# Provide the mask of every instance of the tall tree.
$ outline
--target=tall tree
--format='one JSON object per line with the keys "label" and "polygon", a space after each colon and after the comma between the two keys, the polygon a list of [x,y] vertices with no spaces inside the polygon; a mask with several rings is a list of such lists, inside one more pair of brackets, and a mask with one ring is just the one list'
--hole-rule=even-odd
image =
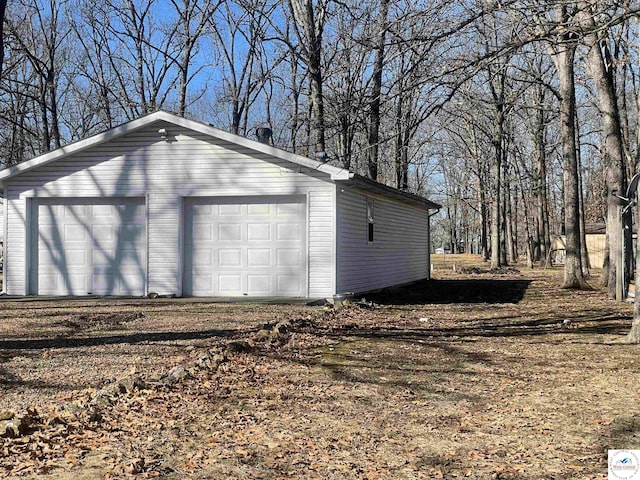
{"label": "tall tree", "polygon": [[369,105],[368,146],[368,175],[372,180],[377,180],[378,174],[378,163],[381,119],[380,114],[383,77],[383,69],[385,62],[385,48],[388,18],[389,0],[381,0],[379,8],[377,25],[378,31],[375,36],[375,53],[373,67],[371,94],[371,99]]}
{"label": "tall tree", "polygon": [[626,188],[626,178],[625,159],[619,110],[615,82],[614,63],[609,49],[608,34],[608,29],[599,28],[593,16],[597,14],[592,5],[585,1],[581,1],[579,14],[582,27],[585,31],[583,38],[588,50],[587,58],[589,71],[596,87],[599,109],[601,114],[604,139],[604,161],[606,170],[607,190],[607,224],[608,256],[605,283],[608,284],[610,296],[615,298],[616,286],[616,269],[624,267],[618,265],[622,247],[622,226],[619,207],[620,203],[616,195],[622,195]]}
{"label": "tall tree", "polygon": [[0,79],[2,76],[2,72],[4,56],[4,21],[6,10],[7,4],[7,0],[0,0]]}
{"label": "tall tree", "polygon": [[576,128],[575,123],[576,109],[574,63],[578,37],[573,17],[575,12],[570,10],[570,6],[560,3],[556,8],[556,19],[559,31],[558,40],[551,47],[553,52],[552,57],[558,73],[560,101],[560,127],[562,148],[564,201],[566,239],[566,255],[564,271],[564,288],[584,288],[586,284],[583,275],[581,251],[580,225],[578,161],[576,151]]}
{"label": "tall tree", "polygon": [[178,68],[178,112],[179,116],[185,116],[188,104],[188,87],[194,77],[203,69],[205,65],[200,65],[194,68],[193,63],[197,50],[198,43],[210,19],[221,3],[221,0],[171,0],[171,4],[174,8],[178,18],[169,29],[176,31],[176,44],[177,51],[176,58],[173,59]]}
{"label": "tall tree", "polygon": [[322,64],[323,36],[325,25],[327,18],[329,0],[289,0],[290,10],[295,21],[294,26],[299,42],[298,46],[301,57],[307,68],[307,72],[310,85],[310,101],[313,117],[312,121],[315,147],[315,153],[320,156],[326,155],[326,138],[325,113],[323,88],[324,84],[324,78]]}
{"label": "tall tree", "polygon": [[221,68],[224,73],[221,92],[224,100],[230,107],[230,122],[229,127],[232,133],[246,135],[249,115],[249,110],[267,79],[267,75],[258,75],[262,52],[261,44],[264,40],[267,21],[270,11],[269,2],[262,0],[253,0],[245,2],[224,2],[218,10],[215,16],[209,19],[211,28],[216,39],[216,45],[221,57]]}
{"label": "tall tree", "polygon": [[35,84],[25,85],[25,90],[30,90],[32,98],[36,100],[39,109],[41,142],[40,151],[47,151],[53,148],[59,148],[62,144],[62,140],[59,116],[61,61],[63,54],[63,46],[70,32],[69,26],[65,21],[66,0],[49,0],[45,2],[34,4],[28,2],[16,4],[5,20],[5,25],[12,41],[18,46],[20,51],[35,73]]}

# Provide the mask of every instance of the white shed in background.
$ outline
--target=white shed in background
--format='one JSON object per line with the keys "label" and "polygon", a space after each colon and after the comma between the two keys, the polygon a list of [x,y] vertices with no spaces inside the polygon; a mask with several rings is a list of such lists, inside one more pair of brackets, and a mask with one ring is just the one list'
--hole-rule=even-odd
{"label": "white shed in background", "polygon": [[373,182],[341,168],[325,164],[164,112],[160,111],[1,171],[0,180],[4,182],[5,263],[3,289],[9,295],[143,295],[153,292],[161,295],[325,297],[344,292],[361,292],[429,278],[429,212],[439,206],[426,199]]}

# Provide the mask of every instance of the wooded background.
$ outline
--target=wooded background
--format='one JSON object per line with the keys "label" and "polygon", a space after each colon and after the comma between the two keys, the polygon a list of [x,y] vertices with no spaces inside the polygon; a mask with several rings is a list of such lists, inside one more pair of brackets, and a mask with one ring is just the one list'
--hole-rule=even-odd
{"label": "wooded background", "polygon": [[350,0],[19,0],[7,3],[3,26],[4,52],[0,91],[0,157],[5,167],[161,108],[252,138],[257,127],[271,127],[275,146],[345,167],[395,187],[425,195],[443,204],[442,214],[434,223],[434,244],[456,252],[481,253],[495,268],[525,258],[532,264],[548,259],[552,234],[567,234],[566,286],[580,287],[589,271],[583,247],[586,225],[606,223],[609,242],[604,279],[612,287],[620,244],[613,232],[621,230],[617,194],[623,194],[640,158],[638,146],[640,93],[638,7],[635,1],[559,0],[432,0],[428,1]]}

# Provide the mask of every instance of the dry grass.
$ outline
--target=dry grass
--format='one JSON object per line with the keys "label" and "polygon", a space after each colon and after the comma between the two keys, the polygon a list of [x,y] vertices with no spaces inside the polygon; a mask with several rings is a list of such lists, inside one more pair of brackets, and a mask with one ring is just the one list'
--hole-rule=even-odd
{"label": "dry grass", "polygon": [[482,265],[484,263],[477,255],[465,254],[438,254],[432,253],[430,258],[432,267],[435,270],[446,269],[450,270],[461,267],[478,266]]}
{"label": "dry grass", "polygon": [[[58,303],[5,303],[0,324],[0,379],[3,388],[0,409],[20,409],[33,402],[42,409],[81,397],[83,387],[96,387],[134,368],[148,378],[197,356],[202,349],[252,334],[261,323],[312,316],[313,321],[298,322],[286,345],[235,355],[216,372],[200,372],[171,389],[147,389],[118,399],[85,440],[62,436],[49,448],[61,452],[40,460],[24,455],[22,461],[50,470],[51,478],[98,478],[124,476],[142,457],[141,475],[167,478],[264,479],[414,479],[431,478],[524,479],[607,478],[606,453],[609,448],[640,449],[640,369],[639,348],[624,342],[630,323],[631,305],[616,305],[600,290],[578,292],[559,289],[561,270],[511,272],[507,275],[466,275],[441,269],[434,280],[408,289],[389,290],[374,297],[375,308],[351,307],[325,314],[319,307],[194,304],[174,302]],[[21,455],[15,440],[5,440],[5,457],[0,457],[0,474]]]}

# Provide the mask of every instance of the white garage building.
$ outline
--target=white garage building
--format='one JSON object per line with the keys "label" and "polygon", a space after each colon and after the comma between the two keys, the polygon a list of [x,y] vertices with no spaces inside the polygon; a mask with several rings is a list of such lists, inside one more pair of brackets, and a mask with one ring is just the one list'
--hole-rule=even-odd
{"label": "white garage building", "polygon": [[10,295],[145,295],[152,292],[162,295],[191,296],[241,296],[325,297],[344,292],[362,292],[429,277],[429,213],[439,206],[423,198],[378,184],[338,167],[331,166],[161,111],[0,171],[4,192],[5,267],[3,273],[3,291]]}

